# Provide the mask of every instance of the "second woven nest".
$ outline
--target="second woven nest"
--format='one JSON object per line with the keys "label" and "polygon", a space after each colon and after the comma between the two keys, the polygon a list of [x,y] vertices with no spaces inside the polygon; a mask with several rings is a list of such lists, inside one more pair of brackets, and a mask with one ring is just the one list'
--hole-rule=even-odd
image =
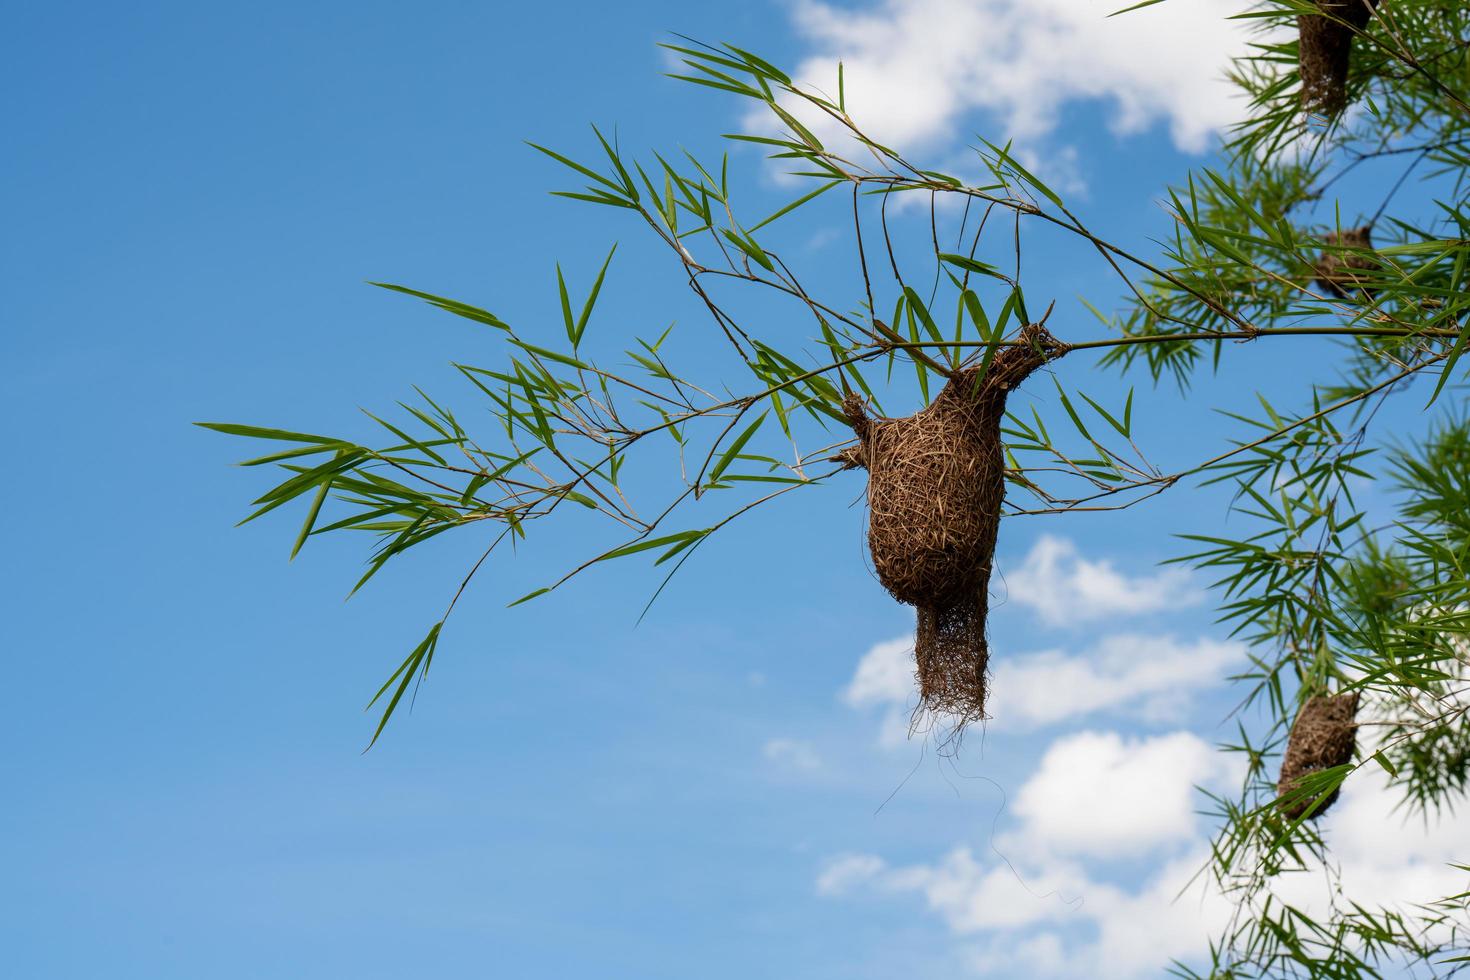
{"label": "second woven nest", "polygon": [[[1360,694],[1352,692],[1344,694],[1311,696],[1302,706],[1291,728],[1278,782],[1278,796],[1284,796],[1298,787],[1303,778],[1320,771],[1348,764],[1352,761],[1356,742],[1356,716]],[[1282,811],[1290,820],[1297,820],[1316,803],[1318,798],[1309,795],[1281,805]],[[1339,790],[1335,787],[1312,812],[1311,820],[1328,811],[1338,797]]]}
{"label": "second woven nest", "polygon": [[1005,487],[1005,459],[1000,430],[1007,397],[1030,373],[1067,350],[1039,325],[1025,326],[1017,344],[999,350],[982,376],[978,367],[957,370],[929,406],[909,417],[868,419],[857,396],[849,396],[844,407],[861,442],[843,458],[868,469],[869,545],[877,577],[894,598],[917,608],[915,654],[922,709],[952,720],[957,728],[984,717],[989,653],[985,634],[989,585]]}
{"label": "second woven nest", "polygon": [[[1361,298],[1360,294],[1371,297],[1373,293],[1372,280],[1374,272],[1380,269],[1378,261],[1369,255],[1347,254],[1333,250],[1323,252],[1315,264],[1316,282],[1323,290],[1339,299]],[[1371,225],[1327,233],[1323,239],[1326,244],[1367,251],[1372,249]]]}

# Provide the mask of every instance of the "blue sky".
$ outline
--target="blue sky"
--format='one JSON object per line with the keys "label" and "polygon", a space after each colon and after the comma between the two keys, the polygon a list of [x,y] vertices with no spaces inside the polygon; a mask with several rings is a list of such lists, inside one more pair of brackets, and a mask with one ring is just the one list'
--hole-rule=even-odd
{"label": "blue sky", "polygon": [[[288,565],[294,515],[234,530],[262,476],[229,467],[250,449],[189,425],[210,418],[365,434],[357,407],[389,407],[419,384],[470,414],[476,403],[447,364],[501,356],[484,331],[364,284],[382,278],[490,307],[534,338],[558,330],[554,262],[585,285],[613,240],[622,243],[592,330],[652,335],[677,318],[681,353],[700,361],[717,349],[677,274],[625,218],[548,197],[565,178],[522,139],[588,154],[590,121],[617,128],[624,146],[716,152],[745,107],[661,77],[668,31],[742,44],[790,66],[841,54],[875,95],[927,84],[929,115],[880,110],[939,166],[963,160],[963,134],[1019,135],[1043,172],[1072,187],[1089,222],[1141,247],[1167,228],[1153,198],[1201,157],[1220,108],[1207,73],[1182,78],[1157,105],[1126,51],[1065,71],[1017,61],[985,100],[965,95],[987,82],[909,2],[850,10],[758,2],[722,10],[660,2],[572,7],[465,4],[10,4],[0,54],[9,138],[1,193],[6,442],[9,447],[5,712],[3,940],[12,975],[30,977],[492,976],[647,977],[1057,975],[1102,954],[1120,976],[1155,975],[1161,949],[1188,949],[1209,910],[1169,904],[1167,868],[1191,868],[1201,838],[1187,784],[1231,777],[1210,753],[1231,694],[1210,680],[1241,655],[1213,623],[1201,580],[1159,571],[1177,532],[1224,524],[1225,498],[1183,488],[1127,513],[1011,521],[1002,531],[996,616],[997,721],[950,761],[903,737],[902,653],[912,614],[886,598],[865,565],[857,476],[762,511],[705,547],[640,626],[634,620],[658,578],[640,564],[602,570],[535,604],[503,607],[596,548],[586,526],[546,527],[513,560],[491,565],[452,620],[416,707],[366,756],[366,699],[438,613],[477,545],[440,538],[344,605],[364,543],[321,540]],[[1233,431],[1210,408],[1250,406],[1256,389],[1290,400],[1301,362],[1332,350],[1305,340],[1289,350],[1232,350],[1240,370],[1181,396],[1137,382],[1142,435],[1158,463],[1186,462]],[[1028,290],[1059,299],[1053,327],[1068,340],[1099,330],[1074,297],[1110,302],[1118,287],[1073,250],[1041,239],[1028,255]],[[839,209],[815,210],[780,239],[823,286],[852,286]],[[749,151],[731,156],[753,214],[792,195]],[[1128,382],[1072,360],[1057,370],[1106,402],[1121,400]],[[1341,835],[1351,853],[1380,816],[1349,790]],[[1005,30],[1009,4],[957,0],[946,8]],[[1060,4],[1050,23],[1063,41],[1102,7]],[[1398,862],[1434,864],[1433,841]],[[1130,798],[1155,816],[1129,820]]]}

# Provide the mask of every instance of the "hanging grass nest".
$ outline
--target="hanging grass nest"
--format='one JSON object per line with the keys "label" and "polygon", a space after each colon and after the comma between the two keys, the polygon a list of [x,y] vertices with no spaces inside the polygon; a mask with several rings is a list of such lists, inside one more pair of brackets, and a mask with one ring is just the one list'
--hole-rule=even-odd
{"label": "hanging grass nest", "polygon": [[[1359,702],[1359,693],[1352,692],[1344,694],[1311,696],[1301,707],[1290,732],[1278,782],[1278,796],[1284,796],[1298,786],[1302,778],[1316,772],[1350,763],[1355,749],[1355,718]],[[1311,796],[1282,805],[1282,810],[1289,819],[1296,820],[1316,801]],[[1338,798],[1338,789],[1333,789],[1313,812],[1312,820],[1326,812]]]}
{"label": "hanging grass nest", "polygon": [[989,583],[1005,486],[1005,458],[999,430],[1008,394],[1037,369],[1068,349],[1035,323],[1022,329],[1019,344],[999,349],[982,376],[979,366],[957,370],[929,406],[908,418],[868,419],[861,399],[851,393],[843,404],[860,443],[840,458],[868,470],[869,546],[879,580],[898,601],[917,607],[916,660],[921,699],[919,708],[954,720],[957,729],[985,716],[988,651],[985,633]]}
{"label": "hanging grass nest", "polygon": [[1322,13],[1298,15],[1299,41],[1299,63],[1301,82],[1301,101],[1304,109],[1334,118],[1347,105],[1346,87],[1353,37],[1368,24],[1377,0],[1316,0],[1316,6]]}
{"label": "hanging grass nest", "polygon": [[[1340,299],[1349,299],[1361,295],[1371,297],[1373,292],[1370,282],[1374,272],[1380,269],[1379,262],[1370,255],[1346,254],[1335,251],[1325,251],[1314,265],[1317,283],[1323,290]],[[1372,250],[1371,232],[1372,224],[1329,233],[1324,236],[1325,244],[1365,250]]]}

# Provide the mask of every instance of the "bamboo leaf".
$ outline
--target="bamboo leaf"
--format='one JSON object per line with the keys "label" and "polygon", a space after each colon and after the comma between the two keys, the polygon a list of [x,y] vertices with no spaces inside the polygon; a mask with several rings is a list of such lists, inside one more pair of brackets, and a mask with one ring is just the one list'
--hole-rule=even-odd
{"label": "bamboo leaf", "polygon": [[427,667],[437,643],[439,634],[444,624],[442,620],[432,627],[423,641],[418,645],[374,696],[365,710],[370,710],[397,680],[397,686],[384,711],[365,751],[370,750],[381,735],[413,678]]}
{"label": "bamboo leaf", "polygon": [[834,180],[826,183],[809,193],[788,204],[755,225],[748,229],[748,233],[753,233],[814,199],[832,188],[844,182],[840,180]]}
{"label": "bamboo leaf", "polygon": [[572,342],[574,351],[580,343],[603,284],[607,270],[618,246],[614,243],[600,269],[581,312],[577,319],[572,335]]}
{"label": "bamboo leaf", "polygon": [[942,261],[970,272],[998,279],[1010,283],[1010,278],[993,266],[962,255],[950,253],[940,253],[938,257]]}
{"label": "bamboo leaf", "polygon": [[717,482],[720,476],[735,459],[740,451],[762,425],[769,413],[767,410],[759,416],[747,427],[740,434],[725,451],[712,469],[708,479],[711,484]]}

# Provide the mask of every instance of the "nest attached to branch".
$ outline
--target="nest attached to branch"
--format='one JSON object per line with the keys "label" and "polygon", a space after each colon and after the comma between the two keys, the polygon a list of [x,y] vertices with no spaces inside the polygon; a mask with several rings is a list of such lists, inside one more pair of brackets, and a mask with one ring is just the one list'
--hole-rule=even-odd
{"label": "nest attached to branch", "polygon": [[978,366],[957,370],[929,406],[910,417],[869,419],[859,397],[850,393],[843,404],[860,443],[839,457],[846,463],[868,469],[869,545],[877,577],[895,599],[917,607],[916,661],[921,700],[919,708],[954,720],[957,731],[969,722],[985,718],[988,651],[985,633],[990,578],[1005,488],[1005,458],[999,429],[1008,394],[1036,369],[1068,350],[1042,327],[1033,323],[1022,329],[1019,344],[997,350],[983,377]]}
{"label": "nest attached to branch", "polygon": [[[1379,262],[1371,256],[1341,253],[1332,251],[1323,253],[1315,264],[1316,282],[1323,290],[1340,299],[1350,299],[1360,294],[1371,297],[1373,292],[1370,282],[1374,272],[1380,269]],[[1323,237],[1326,244],[1366,250],[1372,250],[1371,232],[1372,224],[1329,233]]]}
{"label": "nest attached to branch", "polygon": [[[1278,782],[1278,797],[1286,795],[1298,786],[1303,778],[1317,772],[1351,763],[1357,738],[1355,718],[1359,703],[1359,693],[1352,692],[1344,694],[1312,696],[1303,704],[1291,728]],[[1317,800],[1309,796],[1282,805],[1282,810],[1289,819],[1297,821]],[[1331,807],[1339,795],[1338,789],[1333,789],[1311,815],[1311,819],[1319,817]]]}
{"label": "nest attached to branch", "polygon": [[1377,0],[1316,0],[1316,6],[1323,13],[1298,15],[1301,100],[1304,109],[1334,118],[1347,105],[1346,84],[1350,62],[1353,36],[1367,26]]}

